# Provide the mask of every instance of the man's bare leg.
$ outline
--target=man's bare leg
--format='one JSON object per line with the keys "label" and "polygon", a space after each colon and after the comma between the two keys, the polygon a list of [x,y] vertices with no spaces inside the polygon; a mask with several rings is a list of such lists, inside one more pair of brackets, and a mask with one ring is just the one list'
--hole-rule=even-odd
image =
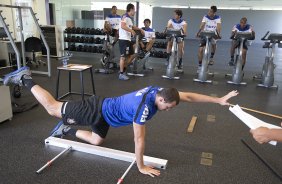
{"label": "man's bare leg", "polygon": [[200,67],[202,65],[203,53],[203,49],[204,51],[205,47],[199,47],[198,54],[198,61],[200,63],[198,63]]}
{"label": "man's bare leg", "polygon": [[54,116],[58,118],[62,118],[61,114],[61,110],[62,106],[63,103],[55,100],[51,94],[40,86],[38,85],[36,85],[31,88],[31,91],[34,96],[38,101],[46,110],[51,116]]}
{"label": "man's bare leg", "polygon": [[97,134],[96,133],[84,130],[77,130],[76,135],[76,137],[80,139],[90,143],[94,145],[101,145],[103,143],[104,139],[105,138],[102,138]]}

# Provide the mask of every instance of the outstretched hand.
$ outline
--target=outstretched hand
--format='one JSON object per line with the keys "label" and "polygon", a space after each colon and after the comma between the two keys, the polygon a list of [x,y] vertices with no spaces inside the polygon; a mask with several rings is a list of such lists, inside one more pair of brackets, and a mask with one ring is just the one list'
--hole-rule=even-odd
{"label": "outstretched hand", "polygon": [[153,168],[154,167],[149,166],[145,166],[139,169],[139,171],[143,174],[148,175],[152,177],[159,176],[160,175],[160,171]]}
{"label": "outstretched hand", "polygon": [[230,102],[229,104],[228,100],[233,97],[238,95],[240,93],[236,90],[229,92],[228,94],[220,98],[219,99],[219,104],[222,105],[230,105]]}

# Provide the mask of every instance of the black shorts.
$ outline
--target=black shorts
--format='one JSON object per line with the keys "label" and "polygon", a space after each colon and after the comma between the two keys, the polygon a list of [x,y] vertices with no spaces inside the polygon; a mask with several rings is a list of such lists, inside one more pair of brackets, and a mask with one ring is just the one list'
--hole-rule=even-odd
{"label": "black shorts", "polygon": [[[201,38],[200,41],[199,47],[205,47],[206,45],[206,38]],[[210,44],[215,45],[216,45],[216,42],[217,40],[213,38],[210,38],[210,40],[209,38]]]}
{"label": "black shorts", "polygon": [[[235,48],[241,47],[240,46],[241,41],[237,40],[235,40],[234,43]],[[247,41],[248,40],[244,40],[243,47],[244,49],[248,50]]]}
{"label": "black shorts", "polygon": [[112,29],[111,34],[110,32],[110,36],[115,37],[117,36],[118,38],[118,30],[116,29]]}
{"label": "black shorts", "polygon": [[126,57],[126,56],[134,54],[133,43],[131,41],[127,40],[119,40],[119,45],[121,57]]}
{"label": "black shorts", "polygon": [[94,96],[82,101],[78,101],[64,102],[61,110],[63,123],[66,125],[76,125],[87,126],[91,126],[93,132],[99,135],[100,137],[105,138],[109,129],[109,125],[104,119],[102,113],[102,104],[104,99]]}

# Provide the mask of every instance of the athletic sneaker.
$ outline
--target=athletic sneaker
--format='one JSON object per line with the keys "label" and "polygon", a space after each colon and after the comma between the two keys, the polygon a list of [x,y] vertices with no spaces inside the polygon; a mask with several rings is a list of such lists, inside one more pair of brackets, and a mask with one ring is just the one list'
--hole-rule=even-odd
{"label": "athletic sneaker", "polygon": [[181,70],[183,69],[183,65],[181,65],[183,64],[179,65],[176,67],[180,70]]}
{"label": "athletic sneaker", "polygon": [[234,59],[232,58],[229,62],[229,66],[234,66]]}
{"label": "athletic sneaker", "polygon": [[212,58],[210,58],[208,65],[213,65],[214,63],[214,59]]}
{"label": "athletic sneaker", "polygon": [[3,80],[4,85],[12,84],[16,84],[22,86],[22,81],[21,79],[23,75],[29,75],[29,76],[31,75],[31,71],[30,71],[29,67],[25,66],[26,67],[21,67],[21,68],[15,71],[8,74],[4,77],[4,82]]}
{"label": "athletic sneaker", "polygon": [[198,66],[197,73],[199,73],[201,69],[202,65],[203,64],[199,64]]}
{"label": "athletic sneaker", "polygon": [[69,128],[70,130],[70,126],[66,125],[63,124],[63,121],[60,121],[56,126],[51,132],[50,136],[56,137],[60,137],[64,135],[63,132],[64,131],[66,132]]}
{"label": "athletic sneaker", "polygon": [[119,80],[129,80],[129,77],[125,74],[120,73],[119,76]]}

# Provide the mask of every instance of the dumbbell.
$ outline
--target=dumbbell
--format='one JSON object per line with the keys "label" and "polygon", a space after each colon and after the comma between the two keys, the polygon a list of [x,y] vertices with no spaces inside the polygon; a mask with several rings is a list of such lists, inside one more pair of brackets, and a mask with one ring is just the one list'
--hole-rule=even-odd
{"label": "dumbbell", "polygon": [[64,42],[69,42],[70,37],[68,36],[69,37],[64,37]]}
{"label": "dumbbell", "polygon": [[105,35],[104,29],[101,29],[101,35]]}
{"label": "dumbbell", "polygon": [[89,43],[94,43],[95,41],[96,40],[92,37],[89,38]]}
{"label": "dumbbell", "polygon": [[164,54],[163,58],[167,58],[168,57],[168,53],[166,52],[162,53]]}
{"label": "dumbbell", "polygon": [[93,47],[92,46],[88,46],[87,52],[92,52]]}
{"label": "dumbbell", "polygon": [[103,48],[104,47],[100,46],[98,48],[98,53],[103,53]]}
{"label": "dumbbell", "polygon": [[95,44],[101,44],[101,38],[99,37],[98,36],[95,40]]}
{"label": "dumbbell", "polygon": [[92,50],[93,53],[97,53],[98,51],[98,47],[96,46],[94,46]]}
{"label": "dumbbell", "polygon": [[90,43],[90,38],[89,37],[85,37],[84,42],[85,43]]}
{"label": "dumbbell", "polygon": [[79,27],[77,27],[75,33],[77,34],[81,34],[81,28]]}
{"label": "dumbbell", "polygon": [[71,27],[67,27],[64,32],[67,33],[71,33]]}
{"label": "dumbbell", "polygon": [[85,34],[91,34],[91,29],[90,28],[86,28],[84,35]]}
{"label": "dumbbell", "polygon": [[71,36],[70,41],[71,42],[76,42],[76,37],[75,36]]}
{"label": "dumbbell", "polygon": [[69,46],[69,51],[76,51],[76,46],[73,44]]}
{"label": "dumbbell", "polygon": [[81,43],[80,42],[80,36],[76,36],[74,43],[75,42]]}
{"label": "dumbbell", "polygon": [[84,52],[88,52],[89,47],[87,46],[89,45],[84,45],[82,51]]}
{"label": "dumbbell", "polygon": [[95,35],[95,30],[96,32],[95,28],[91,28],[90,33],[91,35]]}
{"label": "dumbbell", "polygon": [[75,49],[80,52],[81,52],[83,48],[83,47],[84,46],[80,45]]}
{"label": "dumbbell", "polygon": [[81,28],[80,34],[86,34],[86,28]]}
{"label": "dumbbell", "polygon": [[75,34],[76,32],[76,27],[72,27],[70,31],[70,33]]}
{"label": "dumbbell", "polygon": [[98,27],[96,30],[96,35],[101,35],[101,31]]}

